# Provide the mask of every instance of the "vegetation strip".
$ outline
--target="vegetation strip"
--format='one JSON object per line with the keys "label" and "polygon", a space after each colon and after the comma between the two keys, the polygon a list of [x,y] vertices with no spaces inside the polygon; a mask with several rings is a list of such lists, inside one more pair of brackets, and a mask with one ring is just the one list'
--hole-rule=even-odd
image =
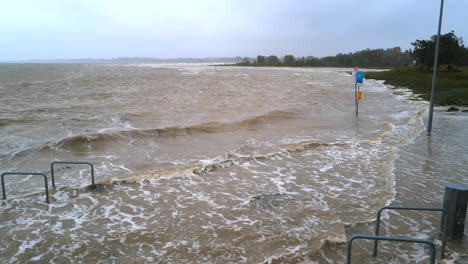
{"label": "vegetation strip", "polygon": [[[429,100],[430,96],[432,76],[432,70],[418,67],[399,67],[389,71],[379,72],[366,72],[366,78],[384,80],[386,84],[388,84],[399,87],[406,87],[412,90],[415,94],[419,94],[422,99]],[[439,69],[436,87],[435,100],[435,104],[440,105],[447,105],[468,106],[468,67],[461,67],[456,71],[448,71],[446,66]]]}

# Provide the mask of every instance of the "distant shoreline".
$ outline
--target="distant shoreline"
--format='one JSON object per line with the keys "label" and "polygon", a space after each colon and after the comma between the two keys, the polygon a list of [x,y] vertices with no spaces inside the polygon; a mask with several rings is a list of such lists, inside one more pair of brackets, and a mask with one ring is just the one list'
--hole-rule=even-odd
{"label": "distant shoreline", "polygon": [[81,64],[85,63],[88,64],[138,64],[161,63],[234,63],[239,63],[242,59],[239,57],[218,57],[196,58],[169,58],[165,59],[159,58],[128,57],[117,57],[119,58],[105,59],[88,58],[72,59],[43,59],[21,60],[4,61],[0,61],[0,64],[10,64],[21,63],[42,64]]}

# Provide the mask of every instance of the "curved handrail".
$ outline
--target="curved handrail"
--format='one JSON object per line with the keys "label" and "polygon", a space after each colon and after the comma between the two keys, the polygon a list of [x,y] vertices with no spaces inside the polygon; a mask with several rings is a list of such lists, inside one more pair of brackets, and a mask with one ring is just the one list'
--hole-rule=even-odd
{"label": "curved handrail", "polygon": [[7,175],[36,175],[43,176],[44,178],[45,187],[46,195],[46,201],[49,205],[49,199],[48,186],[47,177],[46,175],[42,173],[30,172],[3,172],[1,176],[1,181],[3,196],[3,200],[7,199],[6,198],[6,193],[4,180],[4,176]]}
{"label": "curved handrail", "polygon": [[422,239],[408,238],[398,237],[378,236],[366,235],[356,234],[358,235],[353,235],[349,240],[347,246],[347,259],[346,263],[351,264],[351,256],[352,242],[356,239],[365,239],[377,241],[381,240],[405,242],[418,243],[428,244],[430,247],[431,254],[430,258],[430,262],[431,264],[435,264],[435,246],[433,242],[429,240]]}
{"label": "curved handrail", "polygon": [[[381,215],[382,211],[387,209],[390,210],[406,210],[429,211],[441,211],[445,220],[445,227],[443,233],[443,238],[441,252],[441,258],[443,259],[445,256],[445,252],[447,236],[448,225],[447,216],[448,218],[447,210],[444,208],[422,207],[404,206],[384,206],[379,209],[377,216],[375,230],[375,236],[379,236],[379,232]],[[374,242],[373,257],[377,256],[378,240],[375,240]]]}
{"label": "curved handrail", "polygon": [[55,187],[54,169],[54,165],[57,164],[80,164],[89,165],[91,168],[91,176],[92,184],[90,184],[94,187],[96,187],[95,185],[94,172],[94,168],[93,164],[89,162],[73,161],[55,161],[50,164],[51,169],[51,174],[52,182],[52,186]]}

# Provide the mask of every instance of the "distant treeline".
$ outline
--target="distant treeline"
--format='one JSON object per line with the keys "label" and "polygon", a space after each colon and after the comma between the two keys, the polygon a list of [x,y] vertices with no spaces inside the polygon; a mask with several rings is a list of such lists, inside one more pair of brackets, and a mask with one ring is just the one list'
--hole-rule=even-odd
{"label": "distant treeline", "polygon": [[330,56],[319,58],[311,56],[303,57],[295,57],[292,55],[287,55],[282,58],[278,58],[276,55],[266,56],[258,55],[256,59],[248,58],[243,58],[242,62],[237,64],[241,66],[276,66],[299,67],[352,67],[358,65],[361,67],[390,67],[408,64],[412,64],[413,60],[410,50],[402,52],[401,47],[393,47],[395,48],[381,49],[368,49],[352,53],[344,54],[340,53],[335,56]]}
{"label": "distant treeline", "polygon": [[[255,58],[243,58],[241,63],[236,64],[242,66],[275,66],[298,67],[351,67],[355,66],[366,67],[392,67],[413,64],[428,68],[433,67],[436,42],[436,36],[434,35],[428,40],[417,40],[411,43],[414,49],[412,50],[402,51],[400,47],[384,49],[368,49],[352,53],[344,54],[340,53],[335,56],[331,56],[320,58],[311,56],[303,57],[295,57],[292,55],[287,55],[279,59],[276,55],[266,56],[259,55]],[[439,65],[447,65],[448,72],[461,66],[468,66],[468,47],[463,46],[463,38],[457,37],[454,30],[440,36],[440,44]]]}

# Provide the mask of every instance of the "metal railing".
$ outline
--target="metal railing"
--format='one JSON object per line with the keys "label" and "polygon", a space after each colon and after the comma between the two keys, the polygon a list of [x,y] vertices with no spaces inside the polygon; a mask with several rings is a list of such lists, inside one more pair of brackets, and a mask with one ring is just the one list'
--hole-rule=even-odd
{"label": "metal railing", "polygon": [[4,176],[7,175],[34,175],[43,176],[44,178],[45,189],[46,195],[46,201],[49,205],[49,199],[48,184],[47,177],[45,174],[33,172],[3,172],[1,176],[1,181],[3,196],[3,200],[7,199],[6,198],[6,193],[4,180]]}
{"label": "metal railing", "polygon": [[435,263],[435,258],[436,252],[434,243],[430,240],[414,238],[399,237],[385,236],[379,236],[380,229],[381,215],[384,210],[404,210],[427,211],[438,211],[442,212],[445,223],[444,230],[442,231],[443,235],[441,253],[442,260],[445,256],[446,240],[447,240],[448,220],[447,222],[448,214],[445,208],[422,207],[406,206],[385,206],[380,208],[377,214],[375,230],[375,235],[364,235],[360,234],[354,235],[349,239],[347,247],[347,263],[350,264],[351,262],[351,254],[352,244],[353,240],[358,239],[363,239],[374,240],[373,256],[376,257],[377,256],[378,244],[380,240],[394,241],[405,242],[422,243],[430,245],[431,253],[431,257],[430,264]]}
{"label": "metal railing", "polygon": [[[384,206],[379,209],[377,216],[375,230],[375,236],[379,236],[379,233],[381,214],[383,210],[405,210],[428,211],[438,211],[442,212],[444,218],[446,223],[443,232],[443,236],[441,252],[441,258],[443,259],[445,256],[445,252],[447,236],[448,225],[447,216],[447,210],[443,208],[421,207],[396,206]],[[379,240],[375,240],[374,244],[373,255],[374,257],[377,256],[378,244]]]}
{"label": "metal railing", "polygon": [[430,256],[430,262],[431,264],[435,264],[435,257],[436,253],[435,246],[433,242],[429,240],[412,238],[397,237],[379,236],[367,235],[363,235],[357,234],[359,235],[353,235],[349,240],[347,246],[347,259],[346,263],[351,264],[351,258],[352,242],[356,239],[365,239],[377,241],[381,240],[392,241],[406,242],[415,243],[421,243],[426,244],[430,246],[431,255]]}
{"label": "metal railing", "polygon": [[[36,175],[43,176],[44,178],[45,189],[46,195],[46,201],[49,205],[49,199],[48,182],[47,177],[46,175],[42,173],[32,172],[5,172],[1,174],[1,181],[3,196],[3,200],[7,199],[6,198],[6,193],[4,180],[4,176],[7,175]],[[51,174],[52,186],[55,187],[54,166],[56,164],[80,164],[89,165],[91,169],[91,185],[94,189],[96,187],[95,182],[94,172],[94,168],[93,164],[89,162],[73,161],[53,161],[50,166],[51,170]]]}
{"label": "metal railing", "polygon": [[94,174],[94,167],[92,163],[88,162],[69,161],[54,161],[56,162],[52,162],[50,166],[51,170],[52,186],[55,187],[54,169],[54,165],[57,164],[80,164],[89,165],[91,168],[91,178],[92,182],[91,186],[96,187],[95,183]]}

